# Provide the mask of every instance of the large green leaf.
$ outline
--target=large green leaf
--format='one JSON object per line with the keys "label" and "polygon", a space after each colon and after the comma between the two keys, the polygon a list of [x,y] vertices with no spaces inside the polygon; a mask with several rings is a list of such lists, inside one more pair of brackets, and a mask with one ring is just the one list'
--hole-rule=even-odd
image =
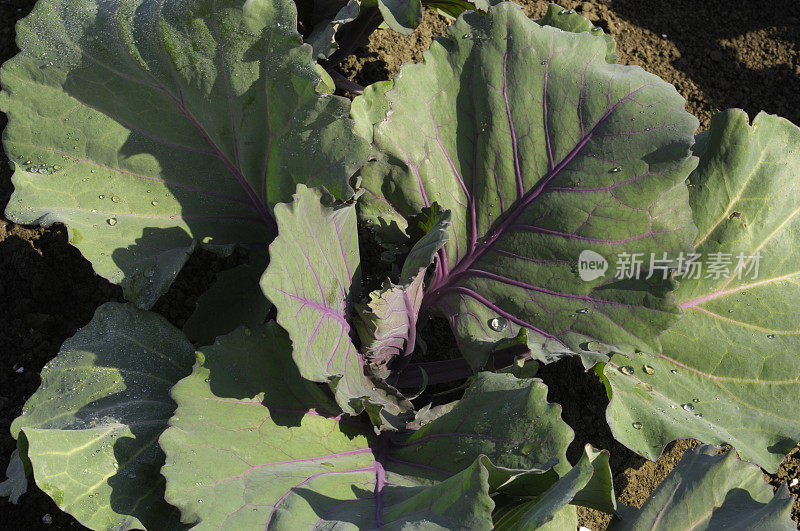
{"label": "large green leaf", "polygon": [[411,404],[388,386],[365,374],[365,361],[351,340],[349,318],[352,313],[360,282],[360,259],[357,235],[355,205],[349,205],[334,209],[321,205],[322,193],[316,189],[310,189],[300,184],[293,203],[276,205],[275,212],[280,230],[279,235],[270,246],[270,263],[261,280],[262,291],[277,308],[277,322],[286,329],[293,342],[293,356],[302,376],[310,381],[327,382],[335,389],[337,402],[346,413],[355,414],[363,411],[365,398],[392,416],[398,416],[411,409]]}
{"label": "large green leaf", "polygon": [[[474,401],[457,413],[458,404],[426,426],[425,437],[435,445],[448,440],[458,445],[458,451],[435,454],[420,437],[397,447],[386,433],[376,438],[370,427],[336,413],[337,407],[318,386],[301,378],[291,357],[289,336],[273,322],[250,330],[241,328],[202,350],[192,373],[172,389],[178,408],[160,442],[168,458],[162,471],[167,480],[167,500],[181,508],[184,523],[197,523],[199,529],[226,527],[233,528],[305,529],[315,527],[364,528],[418,526],[428,529],[457,528],[490,529],[493,504],[490,495],[506,483],[524,480],[537,493],[545,491],[557,478],[554,472],[529,466],[546,460],[557,444],[548,438],[554,433],[561,444],[554,453],[561,455],[569,442],[568,427],[558,418],[558,406],[541,404],[547,389],[540,383],[487,373],[477,376],[470,391]],[[480,398],[508,394],[522,427],[494,422],[497,402]],[[477,414],[480,423],[466,419],[467,407]],[[500,461],[524,466],[524,470],[504,468]],[[509,428],[522,437],[503,441]],[[470,449],[459,441],[475,440]],[[458,434],[449,428],[460,423]]]}
{"label": "large green leaf", "polygon": [[[481,367],[497,342],[527,328],[531,350],[545,362],[568,352],[608,352],[608,346],[631,353],[635,348],[661,351],[656,336],[679,318],[680,311],[671,296],[672,283],[656,271],[652,281],[614,278],[626,254],[639,253],[669,262],[688,249],[694,233],[684,180],[697,161],[688,155],[698,121],[683,110],[684,100],[671,85],[637,67],[606,63],[607,42],[591,33],[568,33],[530,21],[518,6],[506,2],[490,9],[485,16],[469,11],[447,30],[448,39],[434,41],[422,64],[404,66],[386,96],[392,111],[372,129],[375,144],[384,156],[362,169],[364,188],[362,216],[379,233],[405,228],[406,220],[434,202],[453,213],[450,238],[440,255],[445,266],[426,294],[422,308],[438,311],[449,318],[462,349],[473,367]],[[583,251],[592,251],[609,262],[606,271],[591,280],[581,280],[576,265]],[[377,91],[364,97],[381,98]]]}
{"label": "large green leaf", "polygon": [[[573,437],[573,430],[560,419],[561,406],[546,402],[547,388],[540,380],[516,378],[508,374],[481,372],[476,375],[462,399],[442,408],[440,416],[427,420],[388,458],[394,460],[413,462],[420,473],[432,478],[460,470],[478,454],[488,455],[496,465],[511,469],[543,469],[555,466],[555,471],[566,472],[570,468],[566,456],[566,450]],[[420,463],[432,467],[429,471],[421,468]]]}
{"label": "large green leaf", "polygon": [[96,529],[167,528],[178,525],[178,512],[164,501],[164,482],[159,472],[165,456],[156,442],[176,407],[169,395],[170,388],[190,372],[193,348],[184,335],[160,316],[118,303],[106,303],[97,310],[92,321],[64,343],[57,357],[42,368],[42,385],[25,404],[22,415],[11,426],[13,436],[23,438],[37,485],[51,497],[61,509],[70,513],[85,526]]}
{"label": "large green leaf", "polygon": [[[705,139],[700,165],[691,176],[690,198],[699,232],[695,250],[704,266],[698,279],[692,273],[684,275],[676,295],[686,316],[662,337],[663,355],[638,354],[630,361],[618,355],[603,371],[612,388],[612,399],[607,415],[616,437],[626,446],[654,460],[666,443],[675,438],[690,437],[709,443],[735,445],[742,457],[774,472],[783,458],[800,439],[800,324],[800,183],[800,129],[784,119],[762,113],[749,125],[747,115],[742,110],[729,110],[712,117],[710,133]],[[713,263],[723,264],[727,255],[729,275],[713,273]],[[738,255],[745,257],[740,269]]]}
{"label": "large green leaf", "polygon": [[738,460],[734,450],[718,456],[713,446],[705,445],[687,452],[678,464],[639,510],[630,508],[621,513],[622,522],[612,526],[612,529],[639,529],[666,530],[681,529],[704,530],[793,530],[797,528],[790,516],[793,500],[784,483],[774,494],[771,487],[764,482],[762,472],[756,467]]}
{"label": "large green leaf", "polygon": [[352,193],[347,181],[368,154],[367,144],[352,131],[347,100],[314,92],[320,76],[314,71],[310,47],[302,45],[296,29],[296,9],[292,0],[237,1],[188,0],[54,0],[38,3],[32,14],[17,25],[20,54],[3,66],[0,106],[10,120],[3,139],[8,156],[16,164],[14,194],[5,213],[13,222],[47,224],[59,221],[67,224],[71,242],[79,248],[100,275],[122,285],[128,298],[141,307],[148,307],[167,289],[197,241],[216,249],[229,249],[231,244],[268,243],[276,231],[270,208],[277,202],[288,200],[298,182],[326,186],[336,197],[348,198]]}

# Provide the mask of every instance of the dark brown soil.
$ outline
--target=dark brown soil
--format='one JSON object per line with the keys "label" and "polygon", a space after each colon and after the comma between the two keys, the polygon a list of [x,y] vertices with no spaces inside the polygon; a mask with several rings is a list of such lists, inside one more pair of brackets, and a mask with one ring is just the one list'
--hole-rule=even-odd
{"label": "dark brown soil", "polygon": [[[653,1],[627,0],[581,2],[562,0],[561,5],[578,11],[611,33],[617,43],[617,50],[622,64],[637,64],[671,82],[688,99],[687,109],[698,117],[704,130],[713,111],[740,106],[752,116],[762,109],[800,123],[800,18],[793,1],[750,2],[743,0],[692,1],[688,0]],[[0,218],[0,474],[16,442],[9,435],[10,424],[39,383],[38,371],[57,351],[62,342],[90,320],[96,307],[109,300],[121,300],[121,290],[95,275],[90,265],[67,241],[65,228],[58,225],[45,229],[19,226]],[[684,451],[698,443],[690,440],[671,443],[657,462],[648,462],[615,442],[604,420],[604,390],[593,375],[584,373],[578,362],[567,360],[541,369],[540,375],[550,387],[549,400],[563,404],[565,420],[577,431],[568,455],[574,460],[585,442],[611,450],[611,465],[620,502],[639,506],[679,460]],[[423,26],[408,38],[389,31],[376,31],[369,44],[341,66],[344,73],[363,85],[391,76],[404,62],[421,60],[421,53],[448,22],[428,10]],[[179,327],[192,311],[197,296],[212,282],[216,272],[239,263],[241,254],[222,260],[205,253],[196,253],[171,289],[154,308]],[[0,498],[0,529],[79,529],[79,524],[58,509],[48,497],[34,488],[22,497],[18,506]],[[26,0],[0,0],[0,63],[17,52],[13,42],[13,23],[29,11],[34,2]],[[777,474],[765,476],[773,486],[800,476],[800,451],[796,448],[786,459]],[[579,510],[581,524],[595,530],[606,528],[611,516],[584,509]],[[11,194],[10,171],[4,155],[0,161],[0,211]],[[539,17],[546,11],[546,2],[520,0],[530,15]],[[793,517],[800,522],[800,502],[795,503]],[[43,516],[50,515],[53,524],[44,524]],[[791,489],[794,495],[800,494],[800,484]],[[0,114],[0,128],[6,125]]]}

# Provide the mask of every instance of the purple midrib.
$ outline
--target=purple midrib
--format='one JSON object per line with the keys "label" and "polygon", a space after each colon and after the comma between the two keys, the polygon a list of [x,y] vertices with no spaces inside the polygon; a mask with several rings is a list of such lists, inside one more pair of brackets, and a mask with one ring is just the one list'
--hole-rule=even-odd
{"label": "purple midrib", "polygon": [[[606,120],[617,108],[623,101],[627,101],[632,95],[649,85],[645,85],[634,90],[611,106],[595,125],[578,143],[562,161],[557,165],[533,188],[526,193],[508,213],[504,220],[500,223],[459,262],[449,273],[444,274],[434,282],[423,302],[423,308],[429,308],[434,305],[447,290],[456,284],[461,277],[468,275],[472,265],[482,258],[506,232],[513,228],[515,222],[532,202],[538,198],[561,172],[580,152]],[[475,197],[469,197],[470,207],[474,210]],[[549,153],[551,141],[548,134],[545,138]],[[515,145],[517,138],[512,138]]]}

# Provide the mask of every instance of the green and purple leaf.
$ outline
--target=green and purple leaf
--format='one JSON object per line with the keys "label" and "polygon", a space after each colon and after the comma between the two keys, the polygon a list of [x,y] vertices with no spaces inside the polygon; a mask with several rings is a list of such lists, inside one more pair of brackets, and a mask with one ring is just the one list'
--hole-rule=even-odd
{"label": "green and purple leaf", "polygon": [[164,501],[164,482],[158,471],[164,462],[164,455],[157,443],[176,407],[169,394],[172,386],[191,371],[193,347],[182,333],[160,316],[125,304],[106,303],[97,310],[92,321],[64,343],[58,355],[42,368],[42,383],[11,427],[12,435],[21,439],[19,447],[26,448],[36,483],[63,510],[71,514],[82,524],[92,529],[112,529],[173,528],[179,526],[178,512]]}
{"label": "green and purple leaf", "polygon": [[[713,116],[709,133],[705,136],[699,166],[691,176],[690,200],[699,232],[694,251],[705,268],[684,272],[676,296],[685,316],[661,337],[663,352],[655,357],[643,352],[630,360],[618,355],[603,370],[613,393],[607,416],[615,436],[626,446],[651,459],[656,459],[665,445],[673,439],[692,437],[707,443],[735,445],[741,456],[774,473],[783,458],[800,439],[800,330],[800,183],[800,128],[781,117],[760,113],[750,126],[746,112],[731,109]],[[710,269],[717,262],[717,272]]]}
{"label": "green and purple leaf", "polygon": [[[615,279],[624,256],[640,253],[673,263],[681,251],[689,251],[694,231],[685,180],[698,161],[689,154],[698,121],[683,110],[684,100],[671,85],[637,67],[608,64],[606,39],[587,33],[569,33],[529,20],[518,6],[506,3],[491,8],[486,15],[468,12],[446,31],[448,38],[434,41],[422,64],[404,66],[385,96],[376,91],[364,97],[387,100],[392,111],[373,128],[374,143],[383,155],[362,169],[364,218],[380,235],[396,226],[403,231],[407,220],[435,202],[453,214],[449,240],[440,252],[439,267],[422,303],[422,311],[436,311],[449,319],[463,353],[474,368],[481,368],[497,342],[526,328],[534,356],[545,362],[574,351],[588,355],[590,363],[612,349],[630,352],[636,349],[661,350],[656,336],[679,319],[680,312],[671,295],[674,284],[668,279]],[[595,252],[609,263],[603,274],[589,281],[580,280],[576,265],[582,250]],[[380,102],[364,102],[366,109],[382,109]],[[586,353],[585,344],[597,343],[599,347]]]}
{"label": "green and purple leaf", "polygon": [[382,382],[365,374],[364,358],[357,350],[350,337],[351,329],[348,319],[352,315],[360,281],[360,259],[357,235],[355,205],[347,205],[335,209],[321,205],[322,192],[299,184],[293,203],[280,204],[274,207],[280,233],[270,246],[270,263],[261,280],[262,291],[277,309],[277,322],[288,331],[293,343],[293,357],[303,377],[311,381],[328,383],[334,388],[338,405],[348,414],[360,414],[367,400],[393,417],[404,415],[412,406],[396,391]]}
{"label": "green and purple leaf", "polygon": [[374,366],[383,367],[399,356],[411,356],[415,347],[419,309],[422,302],[425,275],[434,258],[448,239],[447,231],[450,221],[450,213],[435,209],[424,224],[425,234],[412,248],[404,263],[400,276],[400,282],[396,285],[387,280],[380,290],[372,291],[368,305],[359,305],[355,326],[359,335],[365,355]]}
{"label": "green and purple leaf", "polygon": [[[548,439],[554,429],[565,450],[571,431],[558,417],[559,407],[541,403],[547,391],[541,383],[486,373],[477,376],[470,393],[473,402],[468,410],[446,412],[426,427],[425,438],[396,445],[386,433],[376,438],[371,428],[339,413],[320,387],[301,378],[291,356],[290,337],[273,322],[250,330],[241,328],[200,351],[192,375],[180,381],[172,391],[179,406],[159,442],[168,457],[162,471],[167,480],[166,500],[180,508],[183,521],[204,529],[223,527],[285,529],[343,526],[366,528],[430,525],[434,528],[491,529],[492,495],[504,485],[524,480],[531,493],[543,492],[558,479],[554,471],[547,469],[512,470],[496,464],[499,460],[525,466],[546,461],[556,441]],[[497,397],[510,387],[521,427],[514,428],[514,434],[528,434],[522,439],[506,440],[505,426],[483,420],[495,419],[494,402],[480,399],[487,393]],[[437,445],[454,440],[463,454],[434,452],[425,442]],[[461,416],[473,412],[481,423]],[[447,429],[447,433],[430,429],[435,424]],[[472,439],[477,444],[470,446],[458,442]]]}
{"label": "green and purple leaf", "polygon": [[315,92],[320,77],[315,70],[310,47],[302,45],[297,29],[296,7],[291,0],[267,0],[256,2],[193,0],[78,1],[56,0],[41,2],[16,28],[21,53],[2,66],[0,108],[9,118],[3,142],[8,156],[15,164],[14,193],[5,213],[13,222],[46,225],[60,221],[67,225],[70,238],[101,276],[122,285],[127,298],[141,307],[149,307],[166,291],[197,242],[224,252],[236,244],[267,244],[275,235],[272,205],[289,199],[297,182],[324,187],[341,200],[353,195],[348,180],[368,156],[368,145],[352,131],[348,100]]}

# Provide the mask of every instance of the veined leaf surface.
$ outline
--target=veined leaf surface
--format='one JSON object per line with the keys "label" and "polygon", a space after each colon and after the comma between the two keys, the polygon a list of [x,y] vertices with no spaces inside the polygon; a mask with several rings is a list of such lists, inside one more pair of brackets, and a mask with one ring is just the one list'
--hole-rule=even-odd
{"label": "veined leaf surface", "polygon": [[[479,369],[496,343],[526,327],[531,348],[545,362],[569,352],[593,351],[593,360],[611,347],[628,352],[638,349],[660,350],[656,336],[676,321],[681,313],[671,296],[672,283],[656,275],[651,281],[614,278],[627,256],[639,253],[672,263],[681,251],[688,251],[694,232],[684,180],[697,163],[688,153],[698,121],[682,109],[685,102],[672,86],[640,68],[606,63],[607,41],[589,33],[569,33],[529,20],[518,6],[506,3],[490,8],[487,14],[465,13],[447,31],[448,39],[434,41],[422,64],[404,66],[385,96],[392,111],[372,129],[374,142],[384,156],[362,169],[366,219],[380,233],[405,224],[405,220],[435,202],[452,213],[451,238],[440,253],[441,267],[421,306],[449,317],[463,352],[473,366]],[[600,275],[585,282],[579,276],[576,264],[583,250],[595,253],[608,264]],[[368,109],[380,109],[381,105],[362,104]],[[364,97],[381,98],[375,90]],[[596,348],[581,348],[599,342]]]}
{"label": "veined leaf surface", "polygon": [[[524,480],[533,493],[543,492],[557,480],[550,458],[554,446],[560,456],[566,448],[572,431],[560,420],[558,406],[539,401],[547,392],[540,382],[487,373],[476,376],[469,393],[474,397],[459,410],[457,404],[428,424],[422,437],[398,447],[385,434],[376,438],[371,428],[354,418],[337,414],[337,407],[322,388],[301,378],[291,357],[289,336],[273,322],[250,330],[241,328],[202,350],[192,374],[177,384],[172,393],[179,406],[160,442],[168,458],[162,472],[167,479],[167,500],[180,508],[184,522],[196,524],[198,529],[225,528],[305,529],[316,526],[367,529],[426,525],[433,529],[454,528],[491,529],[492,493],[508,482]],[[491,396],[507,396],[507,402],[520,416],[521,423],[496,424]],[[425,444],[429,440],[435,447],[449,442],[459,449],[456,453],[445,453]],[[512,469],[500,463],[522,465]]]}
{"label": "veined leaf surface", "polygon": [[182,333],[157,314],[143,311],[126,304],[108,303],[98,308],[91,322],[64,343],[58,355],[42,368],[42,385],[25,404],[22,415],[12,423],[12,435],[26,438],[21,447],[26,447],[37,485],[52,498],[61,509],[71,514],[82,524],[93,529],[173,528],[179,525],[177,511],[164,501],[164,481],[158,472],[165,458],[157,442],[176,406],[168,394],[172,386],[191,371],[193,347]]}
{"label": "veined leaf surface", "polygon": [[[393,417],[404,415],[413,406],[396,391],[378,379],[365,374],[365,360],[350,338],[351,328],[348,320],[352,313],[360,282],[360,259],[354,204],[332,209],[321,204],[322,193],[316,189],[310,189],[300,184],[293,202],[278,205],[275,210],[280,232],[270,247],[270,263],[261,280],[262,291],[277,309],[277,322],[286,329],[293,342],[292,355],[303,377],[312,381],[329,383],[335,390],[337,402],[346,413],[357,414],[363,410],[367,400]],[[384,422],[374,417],[379,426]]]}
{"label": "veined leaf surface", "polygon": [[607,416],[616,437],[626,446],[654,460],[669,441],[687,436],[715,444],[732,444],[742,457],[774,472],[783,458],[800,439],[800,323],[800,183],[800,129],[787,120],[761,112],[749,125],[747,114],[740,110],[729,110],[712,117],[711,130],[704,139],[699,167],[691,176],[690,198],[699,232],[695,245],[701,270],[687,268],[676,294],[685,316],[661,337],[663,353],[654,357],[642,352],[630,360],[618,355],[604,369],[613,393]]}
{"label": "veined leaf surface", "polygon": [[179,0],[55,0],[42,2],[16,27],[22,52],[2,66],[0,107],[10,118],[4,137],[5,150],[16,166],[13,194],[6,215],[15,223],[66,223],[72,243],[77,246],[99,274],[122,285],[129,300],[148,308],[167,289],[197,241],[217,249],[228,249],[232,244],[267,244],[276,232],[271,210],[276,202],[288,200],[298,182],[324,186],[341,200],[353,195],[347,181],[367,156],[368,146],[352,131],[347,100],[315,92],[319,76],[314,69],[310,47],[302,45],[296,29],[296,9],[292,0],[235,1]]}

